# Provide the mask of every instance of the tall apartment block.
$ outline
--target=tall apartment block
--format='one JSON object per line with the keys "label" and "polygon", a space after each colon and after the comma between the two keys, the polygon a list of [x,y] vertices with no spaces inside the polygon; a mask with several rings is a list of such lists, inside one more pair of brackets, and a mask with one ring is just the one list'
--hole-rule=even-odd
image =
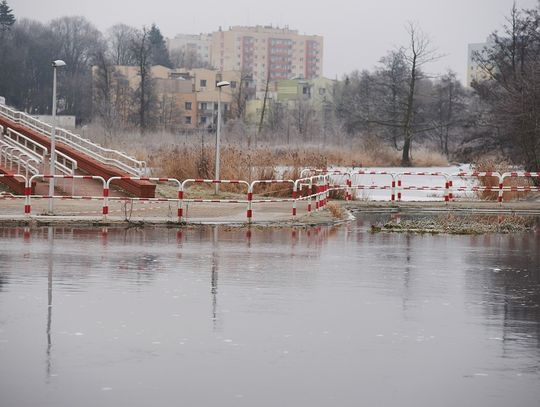
{"label": "tall apartment block", "polygon": [[224,71],[236,70],[251,73],[259,91],[265,86],[267,79],[273,81],[289,79],[296,77],[311,79],[322,76],[323,70],[323,37],[315,35],[300,35],[298,31],[287,28],[277,28],[269,26],[256,26],[252,27],[240,26],[233,26],[226,31],[220,30],[212,33],[211,64],[217,69]]}

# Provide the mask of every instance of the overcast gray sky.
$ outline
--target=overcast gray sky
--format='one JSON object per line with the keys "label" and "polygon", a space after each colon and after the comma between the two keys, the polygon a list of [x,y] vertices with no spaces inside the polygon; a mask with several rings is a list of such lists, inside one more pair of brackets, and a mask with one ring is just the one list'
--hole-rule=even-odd
{"label": "overcast gray sky", "polygon": [[[27,17],[44,22],[66,15],[84,15],[102,31],[119,22],[139,27],[156,23],[165,36],[172,37],[178,33],[195,33],[215,31],[220,25],[225,29],[233,25],[287,25],[301,33],[322,35],[325,41],[324,75],[331,78],[340,77],[356,69],[372,69],[386,52],[396,46],[406,44],[405,25],[407,21],[416,21],[430,37],[440,53],[447,55],[427,68],[433,73],[440,73],[449,68],[457,72],[461,79],[465,78],[467,57],[467,43],[483,42],[492,31],[501,27],[515,0],[329,0],[316,5],[314,0],[270,0],[266,1],[240,0],[217,1],[203,0],[182,1],[178,0],[7,0],[18,18]],[[537,0],[516,0],[519,8],[532,8],[537,4]]]}

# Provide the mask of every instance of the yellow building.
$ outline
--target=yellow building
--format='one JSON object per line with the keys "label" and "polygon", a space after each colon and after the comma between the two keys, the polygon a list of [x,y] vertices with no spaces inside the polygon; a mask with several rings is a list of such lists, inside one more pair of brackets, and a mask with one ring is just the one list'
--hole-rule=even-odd
{"label": "yellow building", "polygon": [[[206,128],[213,125],[216,119],[219,97],[219,90],[215,85],[221,81],[229,81],[231,86],[222,88],[221,95],[222,108],[225,113],[229,111],[240,80],[240,72],[230,71],[220,72],[216,70],[204,69],[171,69],[158,65],[151,67],[151,76],[153,80],[155,94],[158,105],[158,119],[169,127],[187,129]],[[138,67],[134,66],[113,66],[114,78],[117,82],[122,81],[126,83],[133,92],[139,87],[140,79]]]}

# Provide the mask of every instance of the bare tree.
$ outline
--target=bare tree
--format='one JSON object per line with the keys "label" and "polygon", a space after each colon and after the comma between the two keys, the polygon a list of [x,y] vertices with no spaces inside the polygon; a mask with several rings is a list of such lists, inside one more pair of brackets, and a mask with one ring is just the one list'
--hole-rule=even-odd
{"label": "bare tree", "polygon": [[245,118],[246,109],[247,101],[253,97],[255,92],[252,73],[245,70],[240,71],[240,77],[236,87],[231,89],[232,93],[232,101],[231,112],[234,118],[244,120]]}
{"label": "bare tree", "polygon": [[113,65],[135,65],[135,59],[132,45],[135,40],[138,31],[133,27],[123,24],[116,24],[107,31],[107,42],[111,61]]}
{"label": "bare tree", "polygon": [[409,68],[408,87],[402,124],[403,141],[402,158],[401,162],[403,166],[411,166],[411,156],[410,156],[413,139],[415,135],[414,121],[415,117],[415,104],[417,97],[417,89],[418,83],[424,76],[422,69],[426,64],[440,58],[431,44],[429,37],[414,23],[410,22],[407,27],[407,32],[409,36],[409,43],[407,47],[403,49],[403,56]]}
{"label": "bare tree", "polygon": [[450,71],[444,75],[434,84],[432,92],[432,101],[429,105],[431,108],[430,117],[433,129],[434,135],[440,150],[445,156],[450,157],[450,142],[456,144],[463,139],[462,135],[465,131],[464,128],[470,120],[470,116],[467,112],[467,95],[465,90],[457,78],[454,72]]}
{"label": "bare tree", "polygon": [[150,57],[151,59],[151,45],[149,39],[149,31],[144,27],[137,34],[135,38],[132,42],[132,49],[138,71],[139,81],[139,85],[135,93],[137,104],[137,117],[140,130],[142,135],[151,125],[155,101],[153,82],[151,72]]}
{"label": "bare tree", "polygon": [[523,164],[528,171],[540,171],[540,165],[540,101],[540,6],[532,10],[518,10],[515,3],[501,34],[496,32],[491,36],[492,44],[475,57],[487,80],[473,81],[473,86],[478,93],[481,101],[488,107],[482,117],[485,127],[489,126],[490,132],[479,131],[478,143],[480,147],[488,143],[517,164]]}
{"label": "bare tree", "polygon": [[195,68],[212,68],[209,62],[205,61],[197,54],[196,50],[184,47],[183,48],[175,49],[171,50],[170,55],[170,59],[173,67],[178,68],[194,69]]}
{"label": "bare tree", "polygon": [[97,54],[106,47],[101,34],[96,27],[83,17],[74,16],[72,17],[64,17],[53,20],[50,25],[53,36],[58,47],[56,57],[66,61],[66,67],[62,71],[63,79],[60,83],[59,89],[62,99],[61,107],[66,114],[76,115],[79,121],[89,119],[91,115],[91,98],[87,96],[91,94],[91,68]]}

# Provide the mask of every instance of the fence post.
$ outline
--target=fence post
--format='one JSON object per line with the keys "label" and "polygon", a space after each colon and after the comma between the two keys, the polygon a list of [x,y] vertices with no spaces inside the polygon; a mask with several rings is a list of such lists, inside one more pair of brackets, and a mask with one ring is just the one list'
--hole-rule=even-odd
{"label": "fence post", "polygon": [[503,199],[503,183],[504,179],[502,175],[499,173],[497,173],[497,176],[499,180],[498,195],[498,201],[500,205],[502,205]]}
{"label": "fence post", "polygon": [[295,182],[293,186],[292,197],[293,201],[292,214],[293,219],[296,218],[297,212],[297,183]]}
{"label": "fence post", "polygon": [[182,185],[179,180],[178,183],[179,181],[178,200],[179,200],[178,203],[177,213],[179,221],[180,222],[184,221],[183,220],[183,204],[184,194]]}
{"label": "fence post", "polygon": [[248,203],[247,212],[246,214],[248,223],[251,223],[252,221],[253,212],[252,208],[253,192],[253,186],[255,181],[253,181],[248,187],[247,199]]}
{"label": "fence post", "polygon": [[106,184],[104,181],[103,192],[103,207],[102,209],[103,219],[106,220],[109,212],[108,198],[109,196],[109,183],[107,180]]}

